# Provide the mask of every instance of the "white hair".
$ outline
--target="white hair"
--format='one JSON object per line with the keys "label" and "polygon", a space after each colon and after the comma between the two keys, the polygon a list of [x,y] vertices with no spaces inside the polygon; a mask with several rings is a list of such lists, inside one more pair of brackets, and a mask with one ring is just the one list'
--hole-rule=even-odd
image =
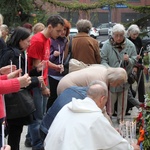
{"label": "white hair", "polygon": [[125,27],[121,24],[117,23],[119,24],[114,25],[112,29],[112,33],[111,33],[113,37],[113,34],[117,32],[125,34],[124,35],[125,37],[126,30],[125,32]]}
{"label": "white hair", "polygon": [[131,36],[129,35],[137,33],[139,34],[140,33],[140,29],[139,28],[136,24],[132,24],[132,26],[131,24],[127,30],[127,36]]}

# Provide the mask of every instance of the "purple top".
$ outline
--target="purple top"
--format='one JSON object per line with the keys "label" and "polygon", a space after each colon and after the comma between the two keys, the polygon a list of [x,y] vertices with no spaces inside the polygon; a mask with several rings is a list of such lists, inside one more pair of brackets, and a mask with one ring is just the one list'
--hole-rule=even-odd
{"label": "purple top", "polygon": [[[63,53],[64,53],[67,41],[68,41],[66,37],[63,38],[59,37],[56,39],[52,39],[52,38],[50,39],[51,41],[50,53],[50,57],[49,60],[53,63],[59,65],[57,64],[62,64]],[[61,72],[56,71],[53,69],[49,68],[49,70],[48,75],[51,76],[49,75],[56,76],[63,76],[59,73]],[[60,55],[57,57],[54,56],[54,51],[60,51]]]}

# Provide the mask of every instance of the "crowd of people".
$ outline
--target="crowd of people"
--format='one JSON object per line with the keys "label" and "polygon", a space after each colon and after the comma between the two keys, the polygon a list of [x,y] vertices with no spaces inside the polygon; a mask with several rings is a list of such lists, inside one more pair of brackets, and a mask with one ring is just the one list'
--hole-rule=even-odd
{"label": "crowd of people", "polygon": [[[113,127],[112,116],[116,115],[118,124],[123,120],[133,106],[140,107],[144,101],[145,90],[142,59],[144,55],[141,40],[139,36],[140,30],[138,26],[134,24],[127,29],[121,24],[116,24],[112,29],[111,35],[100,50],[97,40],[89,36],[89,32],[92,27],[92,23],[86,19],[80,19],[76,24],[79,33],[74,37],[69,36],[71,25],[69,21],[59,15],[53,15],[48,18],[46,25],[39,22],[33,26],[29,23],[26,23],[21,26],[15,28],[9,37],[9,28],[3,22],[3,17],[0,13],[0,51],[5,52],[0,57],[0,124],[2,127],[3,121],[7,122],[8,138],[8,143],[3,146],[2,139],[2,128],[0,128],[0,146],[2,150],[16,150],[20,150],[20,139],[24,124],[28,126],[25,142],[25,147],[32,147],[32,150],[71,150],[69,149],[78,150],[99,150],[97,149],[110,150],[123,149],[130,150],[139,150],[137,143],[130,143],[122,137],[120,133]],[[4,95],[9,93],[18,92],[21,88],[28,89],[33,99],[35,107],[35,111],[27,116],[13,119],[8,119],[5,110]],[[69,54],[70,43],[71,45],[71,57],[89,65],[86,68],[69,73],[64,73],[64,63]],[[137,83],[137,90],[133,91],[132,84],[129,80],[131,75]],[[112,139],[107,141],[107,138]]]}

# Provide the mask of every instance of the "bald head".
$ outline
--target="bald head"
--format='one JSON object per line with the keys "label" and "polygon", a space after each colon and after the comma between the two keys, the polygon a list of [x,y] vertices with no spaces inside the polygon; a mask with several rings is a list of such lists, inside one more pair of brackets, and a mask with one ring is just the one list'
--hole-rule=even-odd
{"label": "bald head", "polygon": [[102,82],[103,81],[95,80],[97,81],[93,81],[89,86],[89,87],[87,91],[87,96],[93,99],[94,100],[100,98],[98,97],[106,96],[107,98],[108,94],[108,89],[106,83]]}

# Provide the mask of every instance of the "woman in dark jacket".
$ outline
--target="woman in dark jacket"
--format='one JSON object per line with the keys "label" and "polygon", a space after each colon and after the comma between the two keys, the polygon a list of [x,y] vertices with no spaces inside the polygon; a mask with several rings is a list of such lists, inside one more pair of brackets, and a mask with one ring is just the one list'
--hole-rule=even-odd
{"label": "woman in dark jacket", "polygon": [[[16,65],[17,69],[22,68],[22,75],[26,73],[27,71],[27,66],[25,62],[26,60],[26,55],[25,51],[28,47],[30,44],[30,34],[27,29],[26,29],[22,27],[17,27],[11,36],[7,43],[7,48],[4,55],[3,55],[1,60],[0,63],[0,67],[5,66],[10,64],[10,60],[13,63],[11,64]],[[25,117],[24,117],[12,119],[7,119],[8,125],[8,143],[11,147],[11,150],[19,150],[19,146],[21,134],[23,129],[23,125],[27,125],[31,123],[32,123],[33,118],[33,114],[31,114]],[[30,85],[26,88],[29,89],[29,90],[34,87],[39,85],[39,82],[42,82],[42,77],[32,77],[31,80],[32,81]],[[39,73],[35,73],[37,76],[41,74]],[[7,117],[7,111],[6,113],[6,119]]]}
{"label": "woman in dark jacket", "polygon": [[[139,59],[135,66],[134,65],[133,72],[134,70],[137,74],[136,80],[138,88],[137,87],[138,91],[138,97],[139,101],[143,103],[144,101],[145,89],[144,80],[144,76],[143,71],[144,67],[142,63],[142,58],[143,60],[144,54],[142,45],[142,41],[140,37],[139,36],[140,31],[139,27],[135,24],[132,24],[128,29],[127,31],[128,39],[133,42],[136,48],[136,49]],[[136,90],[135,92],[137,92]],[[134,96],[134,93],[133,94]]]}

